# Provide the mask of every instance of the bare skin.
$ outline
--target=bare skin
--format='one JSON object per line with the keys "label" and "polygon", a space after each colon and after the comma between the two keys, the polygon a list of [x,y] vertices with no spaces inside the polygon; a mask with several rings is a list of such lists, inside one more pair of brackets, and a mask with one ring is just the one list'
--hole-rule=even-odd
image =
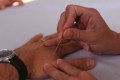
{"label": "bare skin", "polygon": [[50,64],[46,64],[44,65],[44,69],[46,72],[47,73],[55,80],[97,80],[94,76],[89,73],[90,72],[84,71],[82,70],[77,68],[63,60],[59,59],[58,61],[57,59],[57,65],[58,67],[57,68],[53,66]]}
{"label": "bare skin", "polygon": [[[56,60],[63,57],[64,56],[71,53],[76,51],[80,49],[82,47],[76,43],[77,42],[72,41],[69,43],[61,44],[57,51],[57,54],[53,54],[54,51],[56,47],[57,46],[47,47],[43,45],[44,42],[53,38],[57,37],[57,35],[55,34],[49,36],[43,37],[42,34],[39,34],[37,35],[32,38],[26,43],[22,46],[16,49],[15,50],[15,51],[19,57],[25,64],[28,70],[29,75],[28,75],[31,79],[36,80],[42,79],[44,78],[48,78],[49,76],[44,70],[43,68],[44,64],[48,63],[57,68],[58,67],[57,64]],[[19,77],[17,72],[16,69],[9,64],[0,64],[0,80],[18,80],[18,76]],[[95,68],[95,61],[93,59],[87,58],[78,58],[80,59],[75,59],[70,61],[66,61],[66,63],[71,65],[78,69],[83,70],[88,70],[93,68],[94,66]],[[4,77],[3,74],[6,74]],[[73,48],[71,47],[76,46]],[[86,74],[88,73],[87,71]]]}
{"label": "bare skin", "polygon": [[13,3],[17,2],[18,4],[18,6],[20,6],[24,4],[22,0],[0,0],[0,9],[5,9],[6,7],[13,6]]}
{"label": "bare skin", "polygon": [[[72,40],[76,41],[80,45],[87,51],[89,51],[93,53],[98,55],[102,54],[107,55],[105,54],[110,54],[114,55],[116,54],[120,54],[120,34],[111,30],[103,19],[102,17],[96,9],[84,7],[76,5],[69,5],[65,8],[67,9],[61,14],[60,19],[58,23],[57,32],[58,30],[58,37],[56,37],[52,39],[47,41],[44,45],[49,46],[53,46],[58,44],[61,38],[62,40],[61,44],[62,43],[68,43]],[[49,64],[44,65],[44,69],[46,72],[48,74],[53,78],[56,80],[96,80],[92,75],[85,72],[79,69],[78,69],[71,65],[67,63],[63,60],[57,60],[57,68]],[[62,76],[59,76],[60,75]]]}
{"label": "bare skin", "polygon": [[77,40],[79,44],[83,46],[83,48],[87,51],[89,51],[98,55],[99,54],[104,54],[104,55],[108,54],[112,54],[112,55],[116,54],[120,54],[120,34],[111,30],[103,19],[102,17],[96,9],[84,7],[76,5],[69,5],[65,8],[67,9],[61,14],[60,20],[59,20],[57,29],[58,31],[58,37],[54,39],[49,40],[45,45],[48,46],[52,46],[58,44],[58,38],[61,39],[63,39],[63,42],[68,42],[65,40]]}

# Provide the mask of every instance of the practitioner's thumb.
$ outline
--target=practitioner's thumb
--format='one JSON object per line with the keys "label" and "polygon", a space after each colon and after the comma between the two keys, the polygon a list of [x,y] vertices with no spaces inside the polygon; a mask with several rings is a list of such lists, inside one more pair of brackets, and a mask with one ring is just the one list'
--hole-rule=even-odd
{"label": "practitioner's thumb", "polygon": [[85,31],[86,30],[82,30],[74,28],[68,28],[70,29],[66,29],[63,34],[63,38],[66,39],[80,40],[84,40],[83,41],[86,39],[86,35],[87,35]]}

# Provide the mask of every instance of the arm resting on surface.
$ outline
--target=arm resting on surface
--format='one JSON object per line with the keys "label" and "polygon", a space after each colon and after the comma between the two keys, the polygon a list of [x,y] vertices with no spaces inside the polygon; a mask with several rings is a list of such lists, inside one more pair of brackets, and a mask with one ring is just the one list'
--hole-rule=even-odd
{"label": "arm resting on surface", "polygon": [[[80,49],[81,49],[81,46],[75,42],[72,42],[65,44],[60,45],[60,46],[57,51],[56,54],[53,54],[53,53],[56,48],[56,46],[51,47],[47,47],[43,45],[44,43],[43,37],[46,41],[47,40],[51,39],[57,36],[57,34],[55,34],[44,37],[43,36],[42,34],[39,34],[37,35],[32,38],[22,46],[16,49],[15,50],[15,51],[19,57],[25,64],[27,68],[28,72],[28,77],[30,77],[32,79],[41,79],[50,77],[45,73],[45,72],[43,68],[44,64],[49,63],[57,67],[56,62],[57,59],[62,58],[66,55],[67,55]],[[17,71],[13,67],[8,64],[1,64],[0,67],[1,75],[2,75],[6,74],[7,75],[2,77],[4,78],[0,80],[3,80],[5,77],[6,79],[4,80],[16,80],[18,79],[18,75]],[[78,58],[80,59],[76,59],[68,61],[66,61],[77,68],[84,70],[88,70],[93,68],[94,66],[95,68],[95,63],[92,65],[88,64],[91,60],[93,61],[95,61],[89,58]],[[7,77],[11,76],[11,79]],[[5,73],[8,72],[7,74]],[[5,71],[6,70],[8,71]]]}

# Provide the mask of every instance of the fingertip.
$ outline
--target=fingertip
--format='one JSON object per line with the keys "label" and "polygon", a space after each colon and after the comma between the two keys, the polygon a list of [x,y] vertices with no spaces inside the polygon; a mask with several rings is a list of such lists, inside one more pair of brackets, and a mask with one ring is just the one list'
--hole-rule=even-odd
{"label": "fingertip", "polygon": [[59,59],[57,61],[57,65],[61,65],[64,61],[65,60]]}
{"label": "fingertip", "polygon": [[93,69],[96,65],[96,64],[95,60],[94,60],[90,58],[81,58],[79,59],[79,58],[72,61],[70,61],[70,65],[71,64],[78,68],[79,69],[86,71]]}
{"label": "fingertip", "polygon": [[44,70],[47,71],[48,71],[51,66],[52,65],[47,63],[45,64],[44,65]]}
{"label": "fingertip", "polygon": [[44,35],[41,33],[37,34],[32,38],[43,38]]}
{"label": "fingertip", "polygon": [[36,42],[40,40],[42,37],[43,39],[43,34],[40,33],[32,37],[29,41],[30,42]]}
{"label": "fingertip", "polygon": [[96,65],[96,64],[95,60],[91,59],[87,58],[89,59],[86,59],[86,62],[87,68],[91,69],[95,67]]}
{"label": "fingertip", "polygon": [[63,38],[64,30],[61,30],[58,34],[58,40],[59,40]]}

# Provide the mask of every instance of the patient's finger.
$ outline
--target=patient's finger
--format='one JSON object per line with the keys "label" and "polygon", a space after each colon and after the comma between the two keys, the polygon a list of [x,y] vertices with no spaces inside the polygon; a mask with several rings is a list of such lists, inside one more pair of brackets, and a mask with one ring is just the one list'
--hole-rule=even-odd
{"label": "patient's finger", "polygon": [[46,41],[44,45],[49,47],[50,46],[56,46],[59,40],[57,40],[59,39],[55,37],[55,38],[50,39]]}
{"label": "patient's finger", "polygon": [[96,64],[95,60],[94,60],[90,58],[77,58],[79,59],[74,59],[67,62],[74,66],[80,69],[84,70],[88,70],[93,69],[96,65]]}
{"label": "patient's finger", "polygon": [[56,33],[49,35],[44,38],[47,40],[53,39],[57,37],[57,33]]}
{"label": "patient's finger", "polygon": [[32,43],[39,41],[42,37],[43,39],[43,34],[39,33],[41,34],[38,34],[33,37],[27,42]]}
{"label": "patient's finger", "polygon": [[82,49],[82,46],[78,43],[74,41],[69,42],[64,44],[59,45],[57,52],[56,56],[57,55],[60,57],[66,56],[68,54],[72,53],[81,49]]}

